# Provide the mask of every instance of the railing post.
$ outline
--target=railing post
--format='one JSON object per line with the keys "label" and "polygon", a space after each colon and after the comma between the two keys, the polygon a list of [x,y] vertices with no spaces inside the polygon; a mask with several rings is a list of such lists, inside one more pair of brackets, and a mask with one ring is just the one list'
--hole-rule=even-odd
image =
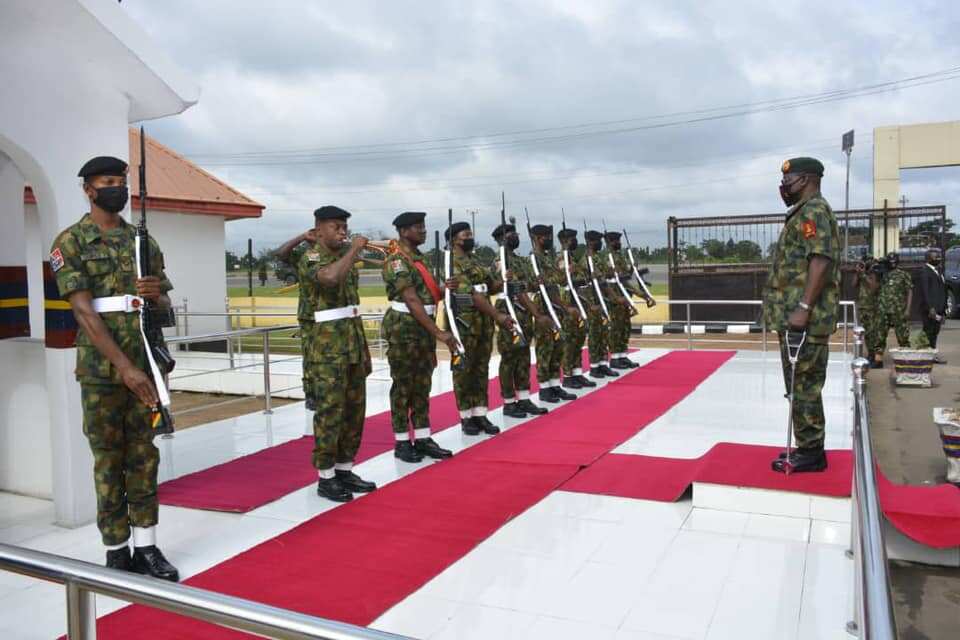
{"label": "railing post", "polygon": [[847,320],[848,314],[848,305],[844,304],[842,305],[843,311],[843,349],[845,355],[848,349],[848,324]]}
{"label": "railing post", "polygon": [[269,330],[265,330],[263,334],[263,359],[264,381],[264,414],[272,414],[271,401],[270,359],[270,351]]}
{"label": "railing post", "polygon": [[83,589],[73,580],[67,579],[65,583],[67,612],[67,640],[96,640],[96,618],[94,593]]}
{"label": "railing post", "polygon": [[763,311],[762,304],[761,307],[761,321],[762,343],[762,353],[766,354],[768,348],[767,345],[767,330],[765,313]]}
{"label": "railing post", "polygon": [[687,301],[686,305],[686,325],[688,344],[687,346],[688,350],[692,350],[692,337],[691,314],[691,303]]}
{"label": "railing post", "polygon": [[[235,364],[232,339],[228,336],[226,339],[226,349],[229,360],[229,368],[234,370]],[[232,329],[232,314],[231,314],[229,298],[225,298],[225,308],[226,312],[225,319],[225,330],[229,333]]]}
{"label": "railing post", "polygon": [[182,297],[183,317],[183,327],[184,335],[189,336],[189,321],[188,304],[188,300],[185,296],[183,299]]}

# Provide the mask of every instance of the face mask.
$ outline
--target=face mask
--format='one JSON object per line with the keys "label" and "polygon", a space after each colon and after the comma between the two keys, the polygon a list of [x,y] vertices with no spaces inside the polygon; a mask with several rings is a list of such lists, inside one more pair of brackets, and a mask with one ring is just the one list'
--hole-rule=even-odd
{"label": "face mask", "polygon": [[799,183],[799,178],[788,185],[780,184],[779,190],[781,197],[786,206],[793,206],[799,199],[799,192],[795,193],[791,192],[791,187]]}
{"label": "face mask", "polygon": [[575,251],[578,247],[578,243],[576,239],[573,239],[569,241],[567,248],[568,251]]}
{"label": "face mask", "polygon": [[544,240],[543,245],[543,249],[548,251],[553,249],[553,242],[552,238],[549,238]]}
{"label": "face mask", "polygon": [[612,242],[610,245],[611,250],[615,251],[619,251],[621,250],[621,246],[619,242]]}
{"label": "face mask", "polygon": [[507,249],[511,250],[515,250],[519,247],[520,243],[519,237],[514,235],[507,238],[505,245]]}
{"label": "face mask", "polygon": [[110,213],[118,213],[123,210],[128,200],[128,191],[127,187],[114,186],[116,187],[102,187],[96,190],[97,194],[93,202],[102,209]]}
{"label": "face mask", "polygon": [[472,251],[475,247],[475,238],[467,238],[462,241],[461,247],[463,251],[468,253]]}

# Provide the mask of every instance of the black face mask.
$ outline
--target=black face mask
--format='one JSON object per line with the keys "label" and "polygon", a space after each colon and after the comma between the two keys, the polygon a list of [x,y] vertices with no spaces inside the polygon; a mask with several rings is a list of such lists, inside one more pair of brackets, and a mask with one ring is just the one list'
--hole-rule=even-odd
{"label": "black face mask", "polygon": [[467,238],[462,241],[461,246],[462,250],[468,253],[474,250],[475,246],[475,238]]}
{"label": "black face mask", "polygon": [[599,252],[601,248],[600,246],[600,242],[599,241],[595,241],[593,242],[588,242],[588,248],[593,252]]}
{"label": "black face mask", "polygon": [[621,249],[621,244],[618,242],[611,242],[609,245],[610,250],[615,251],[620,251]]}
{"label": "black face mask", "polygon": [[796,181],[791,182],[789,186],[782,184],[780,185],[779,189],[781,197],[786,206],[790,207],[797,203],[800,197],[800,191],[794,192],[790,189],[799,183],[800,179],[794,180]]}
{"label": "black face mask", "polygon": [[548,251],[553,249],[553,242],[552,238],[548,238],[543,241],[543,250]]}
{"label": "black face mask", "polygon": [[520,244],[519,236],[514,235],[507,237],[505,244],[506,248],[512,251],[517,249]]}
{"label": "black face mask", "polygon": [[571,251],[569,252],[575,251],[578,247],[578,243],[576,239],[571,239],[573,240],[570,240],[567,246],[567,251]]}
{"label": "black face mask", "polygon": [[126,186],[115,186],[111,187],[102,187],[96,190],[97,195],[93,201],[100,208],[110,213],[118,213],[123,210],[128,200],[129,194]]}

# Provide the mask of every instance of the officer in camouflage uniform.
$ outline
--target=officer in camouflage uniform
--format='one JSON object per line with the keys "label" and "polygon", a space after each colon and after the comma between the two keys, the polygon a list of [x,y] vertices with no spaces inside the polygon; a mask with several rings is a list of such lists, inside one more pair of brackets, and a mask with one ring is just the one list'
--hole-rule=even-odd
{"label": "officer in camouflage uniform", "polygon": [[[880,347],[879,342],[878,300],[880,285],[875,259],[867,255],[862,261],[857,264],[852,286],[857,290],[857,304],[858,322],[864,328],[867,357],[872,367],[879,368],[875,356]],[[882,367],[882,358],[878,364]]]}
{"label": "officer in camouflage uniform", "polygon": [[[607,304],[607,311],[612,314],[612,305],[606,302],[607,298],[605,277],[601,259],[602,234],[595,230],[587,230],[585,234],[586,247],[583,258],[590,280],[589,295],[586,299],[590,300],[590,306],[588,310],[588,345],[590,364],[590,378],[619,377],[618,373],[611,368],[608,356],[611,319],[603,312],[603,304]],[[600,294],[596,294],[599,286]]]}
{"label": "officer in camouflage uniform", "polygon": [[[440,289],[423,262],[423,255],[418,249],[426,240],[425,212],[404,212],[392,221],[399,235],[395,252],[391,251],[384,261],[382,271],[390,306],[383,319],[382,330],[388,344],[387,354],[392,382],[390,393],[391,420],[396,442],[394,456],[402,461],[416,463],[427,457],[438,459],[451,458],[452,452],[439,446],[431,437],[429,414],[429,401],[433,372],[437,365],[436,342],[441,341],[452,351],[457,348],[452,333],[440,330],[434,321],[436,305],[440,298]],[[410,440],[411,420],[414,440]]]}
{"label": "officer in camouflage uniform", "polygon": [[[537,364],[537,378],[540,386],[539,397],[541,401],[550,403],[578,399],[576,395],[565,390],[561,385],[561,365],[563,360],[565,343],[562,331],[558,330],[550,317],[550,323],[538,326],[535,333]],[[534,300],[549,316],[548,305],[552,305],[558,318],[561,319],[577,311],[562,304],[560,300],[560,286],[565,283],[565,277],[562,271],[557,268],[557,258],[553,251],[553,230],[551,226],[537,224],[530,228],[532,248],[531,261],[536,260],[540,273],[540,281],[544,286],[548,299],[537,289],[534,295]]]}
{"label": "officer in camouflage uniform", "polygon": [[456,302],[459,329],[465,352],[465,367],[452,371],[454,390],[460,414],[463,433],[467,435],[479,435],[481,431],[491,435],[499,433],[500,429],[487,418],[488,404],[488,377],[495,322],[510,332],[513,325],[510,317],[498,311],[490,304],[489,295],[498,292],[502,283],[474,257],[475,240],[468,222],[456,222],[448,228],[445,235],[452,252],[452,272],[447,284]]}
{"label": "officer in camouflage uniform", "polygon": [[[281,245],[277,252],[278,259],[297,269],[304,253],[317,242],[314,230],[312,228]],[[298,297],[298,307],[297,318],[300,329],[301,349],[303,354],[312,350],[310,339],[313,334],[313,312],[311,304],[307,297],[302,292]],[[316,405],[314,385],[309,368],[305,359],[302,363],[302,386],[305,398],[305,407],[308,411],[315,412]]]}
{"label": "officer in camouflage uniform", "polygon": [[[106,566],[176,582],[180,575],[156,546],[156,528],[158,521],[157,480],[159,453],[153,442],[151,408],[159,402],[155,386],[148,374],[145,346],[140,332],[139,301],[135,296],[169,307],[167,292],[173,288],[165,274],[162,254],[154,239],[150,237],[151,275],[138,279],[135,251],[136,228],[119,215],[128,201],[127,163],[112,157],[97,157],[87,162],[79,172],[91,209],[80,221],[64,230],[53,243],[49,261],[61,296],[68,300],[78,323],[76,376],[81,386],[84,432],[93,453],[98,525],[106,550]],[[133,555],[130,551],[131,531],[133,540]]]}
{"label": "officer in camouflage uniform", "polygon": [[[576,258],[577,240],[577,230],[568,228],[560,231],[557,236],[563,250],[557,255],[557,266],[564,278],[564,283],[561,287],[561,303],[576,311],[566,315],[563,320],[564,349],[563,360],[563,386],[570,388],[586,388],[595,387],[596,383],[584,377],[582,367],[582,351],[587,337],[587,318],[582,318],[574,297],[578,295],[586,312],[589,305],[587,297],[590,286],[589,276],[583,258]],[[569,259],[570,278],[575,290],[571,292],[566,277],[567,266],[564,261],[564,250]]]}
{"label": "officer in camouflage uniform", "polygon": [[887,254],[887,260],[890,264],[891,268],[884,277],[880,288],[878,310],[878,329],[879,347],[877,353],[882,362],[882,356],[886,349],[887,340],[890,328],[894,329],[898,343],[901,348],[910,346],[908,319],[912,303],[913,282],[910,274],[899,267],[899,256],[894,252]]}
{"label": "officer in camouflage uniform", "polygon": [[315,400],[313,465],[318,469],[317,495],[338,502],[352,501],[353,493],[366,493],[376,489],[376,484],[361,479],[352,469],[361,440],[366,408],[366,378],[371,370],[371,361],[359,309],[357,260],[367,243],[367,238],[356,236],[347,244],[349,212],[334,206],[324,206],[314,211],[316,243],[301,256],[297,271],[301,298],[306,300],[314,315],[308,351],[304,353],[304,359],[314,382]]}
{"label": "officer in camouflage uniform", "polygon": [[609,292],[613,292],[612,304],[610,308],[611,320],[609,347],[611,354],[610,367],[618,369],[631,369],[640,366],[628,357],[631,317],[637,313],[630,299],[624,297],[617,281],[622,282],[629,295],[643,297],[651,307],[651,301],[632,283],[631,272],[628,259],[622,252],[620,232],[610,231],[605,234],[606,248],[600,259],[605,264]]}
{"label": "officer in camouflage uniform", "polygon": [[786,349],[786,331],[806,331],[806,337],[798,356],[793,393],[792,425],[796,446],[788,459],[785,453],[772,463],[773,470],[783,472],[823,471],[828,466],[824,450],[825,424],[821,391],[825,381],[829,350],[828,341],[836,326],[839,302],[840,264],[840,246],[838,226],[831,207],[819,192],[824,165],[812,158],[794,158],[783,163],[780,190],[784,202],[790,208],[777,244],[765,290],[764,312],[767,326],[778,332],[786,391],[790,393],[791,368]]}
{"label": "officer in camouflage uniform", "polygon": [[[542,324],[550,321],[530,299],[526,292],[533,289],[534,277],[529,259],[514,254],[519,245],[519,237],[513,224],[502,224],[493,231],[493,237],[499,244],[503,242],[508,264],[509,283],[496,302],[497,311],[504,314],[509,313],[504,297],[508,292],[523,333],[524,342],[517,340],[512,331],[497,331],[497,345],[500,356],[499,375],[502,396],[504,401],[503,416],[515,418],[524,418],[528,415],[542,415],[549,411],[545,408],[539,407],[530,400],[530,383],[531,349],[530,344],[534,337],[534,323]],[[499,273],[500,265],[498,260],[497,268]]]}

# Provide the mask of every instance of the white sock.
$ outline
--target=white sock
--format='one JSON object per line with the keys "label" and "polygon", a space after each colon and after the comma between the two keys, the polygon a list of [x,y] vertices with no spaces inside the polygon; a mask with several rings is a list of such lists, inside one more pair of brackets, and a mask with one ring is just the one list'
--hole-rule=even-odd
{"label": "white sock", "polygon": [[129,538],[128,540],[118,544],[114,545],[105,545],[106,551],[113,551],[129,547]]}
{"label": "white sock", "polygon": [[469,408],[468,410],[460,410],[460,415],[461,419],[466,419],[471,417],[472,416],[472,412]]}
{"label": "white sock", "polygon": [[318,475],[320,479],[330,479],[335,477],[334,468],[330,468],[326,469],[318,469]]}
{"label": "white sock", "polygon": [[414,435],[415,439],[426,439],[431,437],[431,433],[430,428],[426,427],[424,428],[420,428],[414,429]]}
{"label": "white sock", "polygon": [[335,463],[334,469],[338,471],[351,471],[353,466],[353,462],[346,462],[344,463]]}
{"label": "white sock", "polygon": [[573,370],[573,375],[576,376],[581,376],[583,373],[583,369],[578,367]]}
{"label": "white sock", "polygon": [[610,363],[610,361],[608,360],[606,360],[602,362],[603,365],[609,367]]}
{"label": "white sock", "polygon": [[559,387],[560,385],[560,379],[558,378],[556,379],[552,379],[550,382],[552,387]]}
{"label": "white sock", "polygon": [[409,434],[407,433],[399,433],[395,432],[394,435],[395,435],[395,439],[397,442],[401,442],[408,441],[409,439]]}
{"label": "white sock", "polygon": [[512,396],[510,397],[504,397],[503,400],[504,404],[511,404],[515,402],[516,402],[517,398],[516,396]]}
{"label": "white sock", "polygon": [[543,389],[550,388],[552,385],[552,381],[548,380],[540,382],[539,381],[539,385],[541,389]]}
{"label": "white sock", "polygon": [[472,415],[475,417],[483,417],[487,415],[487,407],[474,407],[472,410]]}
{"label": "white sock", "polygon": [[143,547],[156,545],[156,527],[154,526],[142,528],[140,527],[132,527],[133,541],[134,547]]}
{"label": "white sock", "polygon": [[530,398],[530,394],[529,390],[518,390],[518,396],[520,400],[527,400]]}

